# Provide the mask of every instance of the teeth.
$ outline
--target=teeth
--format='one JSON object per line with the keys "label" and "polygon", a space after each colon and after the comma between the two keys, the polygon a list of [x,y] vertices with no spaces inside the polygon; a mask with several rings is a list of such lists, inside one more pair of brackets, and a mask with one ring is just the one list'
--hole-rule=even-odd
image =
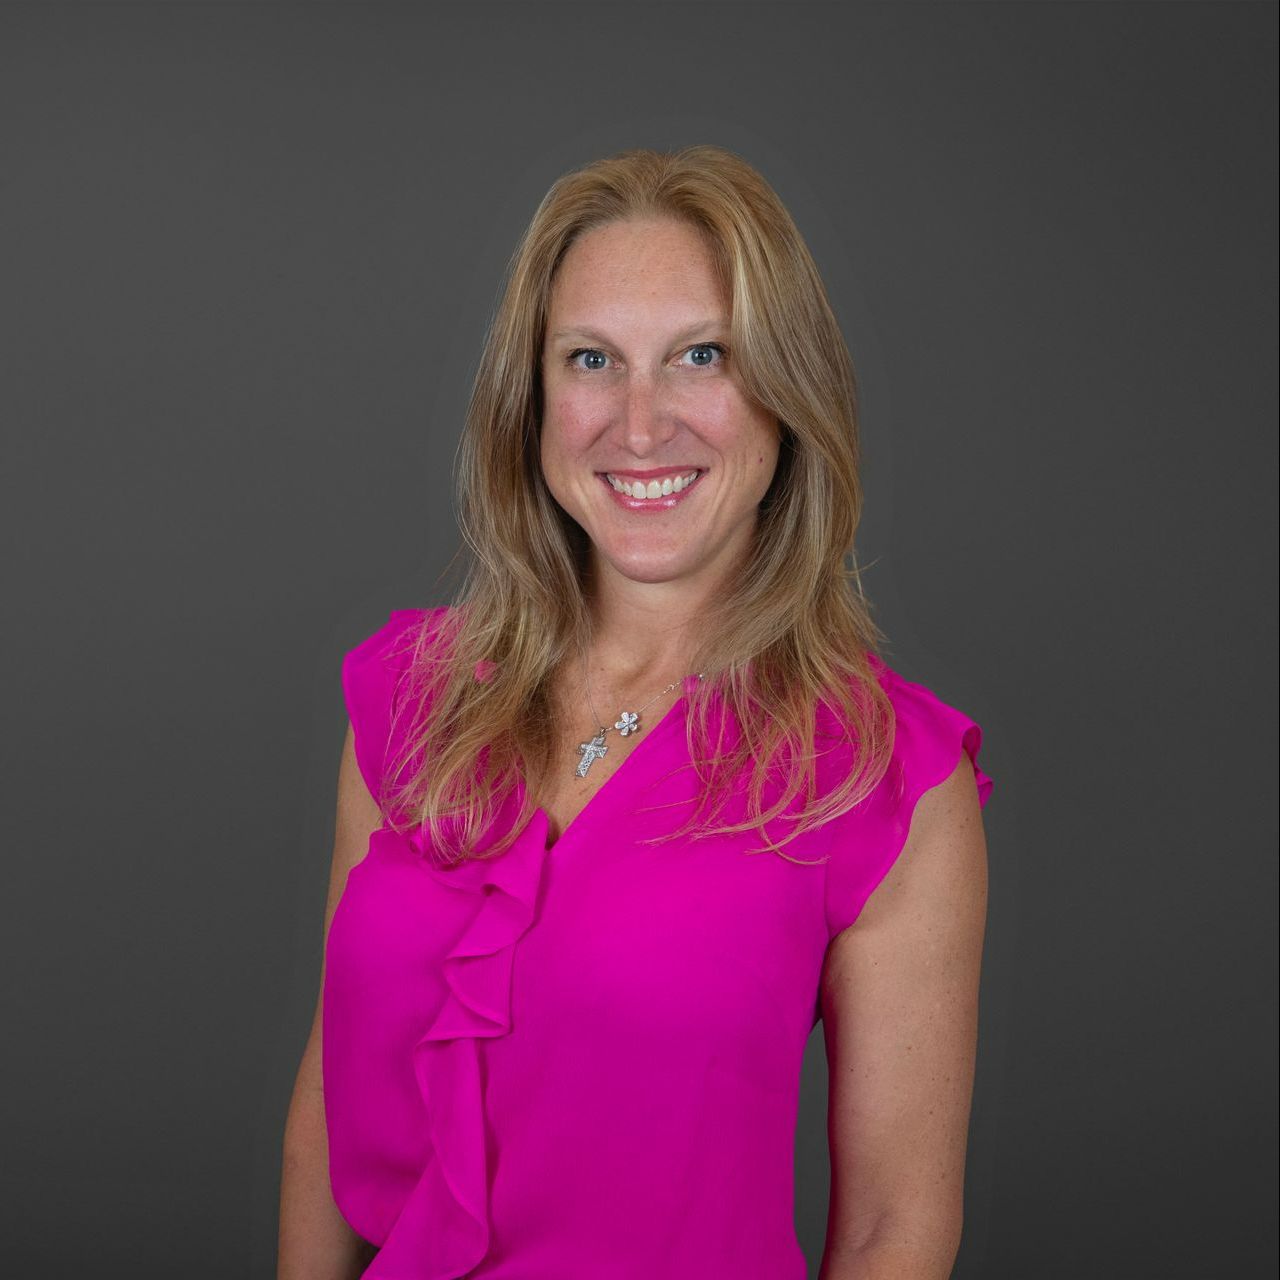
{"label": "teeth", "polygon": [[645,482],[640,480],[630,481],[622,480],[610,473],[606,473],[606,479],[615,490],[634,499],[654,499],[680,492],[694,482],[700,474],[696,469],[683,475]]}

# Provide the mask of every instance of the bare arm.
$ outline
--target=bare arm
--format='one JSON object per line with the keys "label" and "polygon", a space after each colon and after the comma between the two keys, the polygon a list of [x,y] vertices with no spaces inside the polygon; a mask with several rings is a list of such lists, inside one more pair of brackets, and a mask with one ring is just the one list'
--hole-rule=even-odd
{"label": "bare arm", "polygon": [[[279,1221],[277,1280],[356,1280],[378,1251],[352,1231],[335,1206],[330,1188],[321,1058],[324,964],[322,951],[321,981],[312,1026],[297,1074],[285,1128]],[[365,856],[371,832],[381,823],[380,814],[355,764],[353,732],[348,728],[339,770],[335,840],[322,939],[327,944],[329,927],[351,868]]]}
{"label": "bare arm", "polygon": [[961,1238],[966,1148],[976,1056],[978,991],[987,902],[986,844],[971,762],[963,755],[952,777],[919,797],[904,850],[854,922],[831,942],[823,972],[821,998],[830,1084],[828,1126],[832,1179],[827,1239],[819,1280],[948,1280]]}

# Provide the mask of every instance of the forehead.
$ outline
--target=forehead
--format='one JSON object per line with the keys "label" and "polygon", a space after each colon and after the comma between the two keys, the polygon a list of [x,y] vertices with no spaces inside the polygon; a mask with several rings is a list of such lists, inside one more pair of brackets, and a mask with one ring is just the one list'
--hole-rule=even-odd
{"label": "forehead", "polygon": [[724,301],[711,248],[703,235],[690,225],[672,220],[636,220],[610,223],[586,232],[569,247],[553,279],[547,308],[561,326],[575,322],[592,325],[637,318],[658,310],[666,319],[673,313],[689,311],[691,318],[715,312]]}

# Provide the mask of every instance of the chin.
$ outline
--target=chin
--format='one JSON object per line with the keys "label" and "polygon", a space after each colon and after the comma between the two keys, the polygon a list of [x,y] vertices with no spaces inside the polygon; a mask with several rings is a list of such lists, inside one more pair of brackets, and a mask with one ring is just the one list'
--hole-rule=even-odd
{"label": "chin", "polygon": [[637,583],[654,584],[672,581],[689,575],[697,567],[683,559],[647,560],[630,560],[624,557],[605,556],[603,556],[617,575]]}

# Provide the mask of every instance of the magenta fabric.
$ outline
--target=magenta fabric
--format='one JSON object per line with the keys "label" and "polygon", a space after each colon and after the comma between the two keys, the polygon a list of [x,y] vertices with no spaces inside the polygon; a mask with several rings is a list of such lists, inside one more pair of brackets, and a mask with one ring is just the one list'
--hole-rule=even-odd
{"label": "magenta fabric", "polygon": [[[897,711],[892,770],[865,804],[786,848],[794,858],[827,863],[803,867],[769,852],[745,856],[753,835],[645,847],[637,840],[679,827],[696,797],[696,778],[685,749],[685,697],[645,730],[632,754],[550,848],[542,809],[501,858],[445,869],[432,863],[422,835],[397,836],[384,823],[350,877],[329,929],[323,996],[323,1065],[332,1193],[347,1223],[381,1250],[363,1275],[381,1280],[708,1280],[804,1280],[807,1267],[794,1230],[794,1140],[803,1052],[818,1015],[820,970],[829,940],[853,921],[902,848],[916,801],[968,755],[983,805],[993,784],[976,762],[982,731],[975,722],[875,659],[876,670]],[[343,659],[342,681],[360,768],[372,792],[403,728],[397,691],[415,628],[438,625],[446,610],[402,610]]]}

